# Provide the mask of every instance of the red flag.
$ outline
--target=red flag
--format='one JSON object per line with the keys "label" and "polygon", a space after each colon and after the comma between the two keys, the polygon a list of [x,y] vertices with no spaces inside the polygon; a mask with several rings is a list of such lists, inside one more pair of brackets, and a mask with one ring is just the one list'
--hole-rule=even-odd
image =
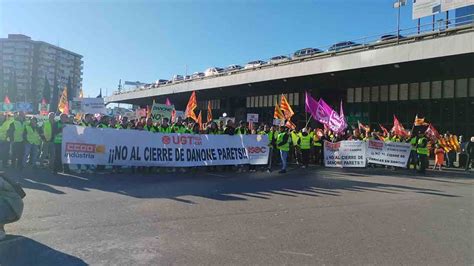
{"label": "red flag", "polygon": [[213,117],[212,114],[211,101],[208,101],[207,114],[207,121],[208,123],[212,121]]}
{"label": "red flag", "polygon": [[11,104],[10,100],[8,96],[5,96],[4,100],[4,104],[7,105]]}
{"label": "red flag", "polygon": [[67,92],[67,88],[66,86],[63,90],[61,97],[58,104],[58,109],[61,113],[68,114],[69,114],[69,106]]}
{"label": "red flag", "polygon": [[362,123],[358,121],[358,125],[359,131],[371,132],[370,131],[370,126],[366,125],[365,125]]}
{"label": "red flag", "polygon": [[201,130],[203,130],[202,115],[202,111],[200,111],[197,118],[197,122],[199,125],[199,130],[203,131]]}
{"label": "red flag", "polygon": [[165,105],[169,106],[173,105],[172,104],[169,99],[170,98],[166,98],[166,100]]}
{"label": "red flag", "polygon": [[294,130],[296,127],[296,125],[292,122],[290,121],[292,120],[287,120],[286,124],[285,125],[286,127]]}
{"label": "red flag", "polygon": [[429,124],[428,128],[426,129],[425,133],[427,137],[434,141],[436,141],[441,138],[440,134],[438,132],[432,125],[433,124]]}
{"label": "red flag", "polygon": [[174,123],[176,122],[176,111],[174,108],[171,113],[171,122]]}
{"label": "red flag", "polygon": [[148,104],[146,107],[146,118],[150,118],[151,116],[151,108]]}
{"label": "red flag", "polygon": [[191,118],[195,121],[197,121],[197,118],[193,110],[197,108],[197,98],[195,92],[196,91],[193,91],[190,97],[186,107],[185,113],[185,117],[188,118],[188,117]]}
{"label": "red flag", "polygon": [[275,104],[274,114],[274,118],[277,119],[283,120],[284,118],[284,117],[283,113],[278,104]]}
{"label": "red flag", "polygon": [[393,116],[394,120],[393,124],[394,124],[391,130],[395,135],[400,136],[408,136],[408,134],[401,123],[399,121],[395,115]]}
{"label": "red flag", "polygon": [[379,125],[380,127],[386,136],[389,134],[388,130],[380,124]]}
{"label": "red flag", "polygon": [[284,94],[283,95],[282,93],[281,98],[280,108],[284,115],[286,119],[290,119],[294,114],[294,112],[291,107],[286,98]]}

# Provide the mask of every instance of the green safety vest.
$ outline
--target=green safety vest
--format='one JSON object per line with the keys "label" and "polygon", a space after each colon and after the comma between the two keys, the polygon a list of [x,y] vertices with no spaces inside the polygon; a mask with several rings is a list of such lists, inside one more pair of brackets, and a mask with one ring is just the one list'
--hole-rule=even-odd
{"label": "green safety vest", "polygon": [[319,137],[318,138],[317,134],[313,134],[313,146],[320,147],[322,147],[322,144]]}
{"label": "green safety vest", "polygon": [[285,135],[289,134],[285,132],[281,133],[279,133],[277,137],[277,148],[280,150],[285,151],[289,151],[290,144],[289,146],[290,140],[290,136],[288,136],[287,142],[284,144],[280,145],[280,144],[283,140]]}
{"label": "green safety vest", "polygon": [[43,123],[43,134],[47,142],[50,142],[52,138],[52,125],[50,121],[48,120]]}
{"label": "green safety vest", "polygon": [[38,145],[42,144],[41,143],[41,139],[39,134],[37,130],[32,128],[31,125],[27,125],[25,126],[26,132],[26,139],[29,144]]}
{"label": "green safety vest", "polygon": [[246,128],[242,128],[238,127],[239,128],[235,129],[235,134],[238,135],[244,135],[248,134],[248,130]]}
{"label": "green safety vest", "polygon": [[267,132],[263,131],[261,131],[257,134],[263,135],[267,135],[268,137],[269,146],[271,145],[274,137],[274,132],[272,131]]}
{"label": "green safety vest", "polygon": [[427,139],[423,137],[422,136],[419,140],[418,138],[417,146],[416,150],[418,154],[425,155],[429,155],[429,152],[427,146],[427,140],[424,144],[423,142]]}
{"label": "green safety vest", "polygon": [[156,128],[154,126],[150,126],[146,125],[143,127],[143,130],[155,133],[156,132],[157,132]]}
{"label": "green safety vest", "polygon": [[304,137],[301,133],[299,137],[300,139],[300,148],[303,150],[309,150],[311,147],[311,136],[309,134],[305,136]]}
{"label": "green safety vest", "polygon": [[410,140],[411,148],[412,151],[416,151],[417,138],[416,137],[412,137]]}
{"label": "green safety vest", "polygon": [[57,128],[58,132],[56,134],[54,138],[54,143],[57,144],[61,144],[62,142],[62,135],[63,125],[61,121],[58,121],[57,124]]}
{"label": "green safety vest", "polygon": [[296,132],[292,132],[290,133],[291,135],[291,139],[293,144],[296,146],[299,144],[297,144],[298,142],[298,138],[299,138],[297,133]]}
{"label": "green safety vest", "polygon": [[7,133],[10,125],[10,121],[4,121],[0,127],[0,141],[6,141],[7,137]]}
{"label": "green safety vest", "polygon": [[172,127],[172,131],[175,133],[186,133],[186,129],[185,126],[181,125],[173,125]]}
{"label": "green safety vest", "polygon": [[13,138],[13,142],[23,142],[24,140],[24,136],[23,138],[25,127],[24,123],[20,122],[21,121],[14,120],[13,123],[14,127]]}
{"label": "green safety vest", "polygon": [[109,126],[102,123],[99,123],[97,126],[97,128],[109,128]]}
{"label": "green safety vest", "polygon": [[172,130],[171,126],[166,127],[166,128],[161,126],[159,127],[158,128],[158,132],[163,133],[171,133],[172,131]]}

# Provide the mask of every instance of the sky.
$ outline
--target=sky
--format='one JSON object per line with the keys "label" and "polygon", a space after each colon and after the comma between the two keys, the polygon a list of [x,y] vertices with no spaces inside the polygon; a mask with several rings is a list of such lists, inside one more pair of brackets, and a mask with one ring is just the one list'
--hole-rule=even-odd
{"label": "sky", "polygon": [[[233,64],[244,64],[249,61],[260,59],[265,60],[277,55],[289,54],[299,49],[309,47],[326,47],[335,42],[358,39],[368,36],[374,39],[384,33],[397,31],[397,10],[393,8],[393,0],[296,0],[290,1],[258,0],[169,0],[165,1],[153,0],[0,0],[0,38],[12,33],[26,34],[36,40],[45,41],[83,55],[84,65],[83,88],[85,96],[96,97],[100,88],[109,95],[116,90],[119,79],[133,81],[152,82],[158,79],[169,79],[176,74],[189,74],[216,66],[223,67]],[[411,19],[411,0],[401,11],[401,28],[416,27],[416,21]],[[431,18],[424,18],[421,23],[430,23]]]}

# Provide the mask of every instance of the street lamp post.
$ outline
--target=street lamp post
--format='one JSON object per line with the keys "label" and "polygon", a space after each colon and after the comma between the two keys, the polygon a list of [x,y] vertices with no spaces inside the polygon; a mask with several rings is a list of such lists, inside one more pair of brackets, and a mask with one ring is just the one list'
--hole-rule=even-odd
{"label": "street lamp post", "polygon": [[397,42],[398,42],[400,34],[400,19],[401,7],[406,5],[406,0],[396,0],[398,1],[394,2],[393,7],[398,9],[397,20]]}

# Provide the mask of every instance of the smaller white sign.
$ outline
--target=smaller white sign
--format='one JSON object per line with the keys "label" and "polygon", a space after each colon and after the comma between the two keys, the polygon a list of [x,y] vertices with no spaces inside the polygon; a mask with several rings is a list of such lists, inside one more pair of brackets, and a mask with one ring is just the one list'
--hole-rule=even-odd
{"label": "smaller white sign", "polygon": [[[441,0],[441,11],[443,12],[459,8],[467,6],[474,5],[474,0]],[[469,18],[470,17],[466,17],[468,20]],[[472,19],[472,16],[471,18],[469,19]]]}
{"label": "smaller white sign", "polygon": [[395,142],[385,142],[377,140],[369,140],[367,143],[367,152],[368,162],[371,163],[391,166],[402,167],[406,167],[410,154],[411,149],[411,145],[409,143]]}
{"label": "smaller white sign", "polygon": [[85,114],[107,114],[107,111],[105,107],[104,100],[103,98],[82,98],[81,101],[81,112]]}
{"label": "smaller white sign", "polygon": [[441,0],[414,0],[413,3],[413,7],[412,18],[415,19],[433,15],[439,13],[441,9]]}
{"label": "smaller white sign", "polygon": [[248,113],[247,116],[247,122],[249,122],[258,123],[259,117],[259,115],[257,114],[252,113]]}

